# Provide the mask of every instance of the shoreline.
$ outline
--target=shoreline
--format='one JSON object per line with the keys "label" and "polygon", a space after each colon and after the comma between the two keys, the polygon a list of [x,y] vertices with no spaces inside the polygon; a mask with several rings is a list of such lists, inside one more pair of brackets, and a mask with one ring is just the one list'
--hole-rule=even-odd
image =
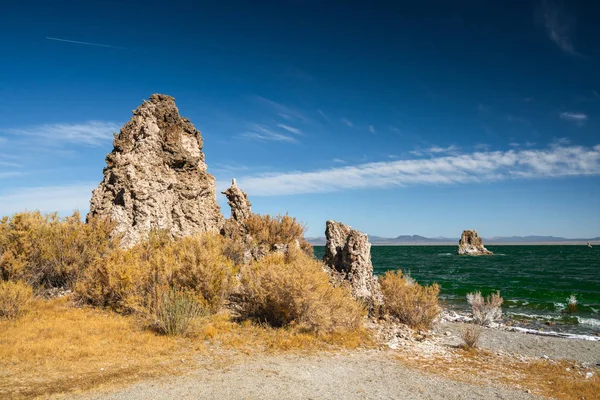
{"label": "shoreline", "polygon": [[[485,245],[490,247],[503,246],[587,246],[587,240],[582,242],[497,242],[486,242]],[[371,242],[372,246],[415,246],[453,246],[458,247],[457,245],[458,241],[454,242],[409,242],[375,243]],[[313,246],[325,247],[325,242],[308,242]],[[600,241],[589,241],[592,246],[600,246]]]}
{"label": "shoreline", "polygon": [[[493,323],[488,329],[495,329],[500,331],[520,333],[545,337],[549,337],[574,340],[582,340],[600,343],[600,330],[594,335],[590,335],[575,333],[570,333],[548,330],[543,331],[524,327],[508,325],[502,322],[500,323]],[[446,323],[464,324],[469,323],[473,320],[469,315],[455,311],[455,310],[444,309],[441,315],[440,323]]]}

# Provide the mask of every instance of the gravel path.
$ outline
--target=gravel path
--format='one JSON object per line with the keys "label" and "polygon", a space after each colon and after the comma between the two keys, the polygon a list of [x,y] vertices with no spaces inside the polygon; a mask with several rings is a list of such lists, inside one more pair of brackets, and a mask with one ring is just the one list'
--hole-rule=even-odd
{"label": "gravel path", "polygon": [[142,382],[118,391],[82,395],[69,398],[84,400],[103,399],[467,399],[531,399],[538,398],[524,392],[506,388],[480,387],[425,374],[405,367],[393,359],[394,351],[363,350],[338,354],[323,354],[315,356],[289,355],[266,356],[262,355],[243,358],[224,368],[201,368],[185,376]]}
{"label": "gravel path", "polygon": [[[483,332],[478,346],[494,351],[501,351],[507,353],[518,353],[525,356],[538,357],[546,356],[552,359],[564,359],[575,360],[593,367],[600,362],[600,341],[589,341],[537,335],[518,332],[512,332],[496,329],[486,328]],[[465,325],[464,323],[450,322],[443,322],[436,327],[436,331],[442,338],[442,344],[455,346],[461,344],[460,331]],[[446,336],[444,332],[450,332],[451,336]]]}

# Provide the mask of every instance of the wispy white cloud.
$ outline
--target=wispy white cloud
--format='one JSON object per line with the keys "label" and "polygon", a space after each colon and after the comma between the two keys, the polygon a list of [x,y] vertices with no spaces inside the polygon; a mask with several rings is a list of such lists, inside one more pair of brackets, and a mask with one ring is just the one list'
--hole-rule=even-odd
{"label": "wispy white cloud", "polygon": [[425,149],[419,149],[411,151],[409,153],[416,156],[431,155],[436,155],[444,153],[455,153],[460,149],[456,146],[452,145],[447,147],[433,146],[429,148]]}
{"label": "wispy white cloud", "polygon": [[331,124],[331,120],[328,115],[324,113],[321,109],[318,109],[317,112],[326,122]]}
{"label": "wispy white cloud", "polygon": [[535,146],[536,143],[527,141],[523,143],[513,142],[512,142],[508,144],[510,147],[516,147],[514,148],[521,147],[531,147]]}
{"label": "wispy white cloud", "polygon": [[549,178],[591,175],[600,175],[600,144],[593,147],[555,145],[546,149],[479,152],[429,158],[367,163],[359,165],[304,172],[273,173],[240,178],[238,182],[244,190],[255,196],[289,195],[294,194],[332,192],[350,189],[382,188],[426,184],[453,184],[478,183],[512,179],[537,178]]}
{"label": "wispy white cloud", "polygon": [[118,132],[120,128],[120,124],[114,122],[98,121],[89,121],[84,123],[68,123],[46,124],[29,127],[5,130],[5,132],[11,135],[21,137],[32,137],[44,140],[50,143],[68,143],[81,144],[91,146],[100,146],[107,142],[113,140],[113,133]]}
{"label": "wispy white cloud", "polygon": [[248,131],[245,132],[240,135],[241,137],[253,140],[264,141],[289,142],[293,143],[296,142],[295,138],[274,131],[270,129],[263,125],[257,124],[253,124]]}
{"label": "wispy white cloud", "polygon": [[282,124],[280,124],[276,125],[280,128],[292,133],[296,134],[300,134],[302,133],[300,129],[292,127],[288,125]]}
{"label": "wispy white cloud", "polygon": [[583,113],[577,112],[563,112],[559,114],[561,119],[569,121],[581,126],[582,125],[588,120],[588,115]]}
{"label": "wispy white cloud", "polygon": [[259,103],[264,105],[275,112],[281,117],[289,121],[292,120],[299,120],[305,122],[309,122],[309,120],[303,112],[294,107],[282,104],[261,96],[256,96],[256,99]]}
{"label": "wispy white cloud", "polygon": [[571,16],[558,4],[551,0],[542,0],[538,9],[539,17],[540,22],[544,25],[548,36],[562,51],[568,54],[578,56],[583,56],[576,51],[572,41],[572,35],[571,33],[576,23],[575,18]]}
{"label": "wispy white cloud", "polygon": [[91,46],[109,48],[120,49],[124,49],[123,47],[104,44],[95,43],[79,41],[50,37],[46,37],[47,41],[48,40],[63,42],[74,44],[86,45]]}
{"label": "wispy white cloud", "polygon": [[377,133],[376,132],[375,129],[373,125],[370,125],[369,127],[369,131],[373,134]]}
{"label": "wispy white cloud", "polygon": [[344,160],[338,158],[334,158],[333,160],[332,158],[332,162],[341,164],[345,164],[348,163]]}
{"label": "wispy white cloud", "polygon": [[349,127],[351,128],[354,127],[354,123],[348,119],[346,118],[342,118],[341,121],[343,123]]}
{"label": "wispy white cloud", "polygon": [[6,192],[0,192],[0,216],[13,214],[17,212],[39,210],[47,213],[57,211],[61,213],[70,213],[76,209],[80,210],[84,212],[88,210],[92,191],[98,184],[97,182],[59,186],[52,186],[30,187],[16,189]]}

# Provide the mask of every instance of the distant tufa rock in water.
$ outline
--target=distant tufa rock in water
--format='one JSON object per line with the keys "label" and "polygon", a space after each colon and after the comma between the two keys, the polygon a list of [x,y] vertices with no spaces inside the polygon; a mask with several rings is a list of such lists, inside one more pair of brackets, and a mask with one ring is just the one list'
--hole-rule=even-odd
{"label": "distant tufa rock in water", "polygon": [[355,298],[363,300],[370,308],[382,304],[383,300],[378,281],[373,275],[373,269],[370,252],[371,245],[366,234],[356,230],[342,223],[333,221],[326,221],[326,246],[323,260],[327,267],[334,284],[341,284],[345,282],[349,284],[352,294]]}
{"label": "distant tufa rock in water", "polygon": [[458,255],[491,255],[494,254],[483,246],[482,239],[478,235],[477,230],[464,230],[462,234],[459,242],[459,246],[457,252]]}
{"label": "distant tufa rock in water", "polygon": [[223,218],[216,200],[216,191],[214,177],[208,174],[203,152],[203,138],[188,119],[181,117],[172,97],[160,94],[154,94],[133,112],[133,116],[114,139],[114,150],[107,155],[103,180],[93,193],[88,216],[108,216],[117,223],[116,232],[123,234],[122,245],[128,248],[144,239],[152,229],[165,229],[175,237],[210,231],[218,232],[222,225]]}

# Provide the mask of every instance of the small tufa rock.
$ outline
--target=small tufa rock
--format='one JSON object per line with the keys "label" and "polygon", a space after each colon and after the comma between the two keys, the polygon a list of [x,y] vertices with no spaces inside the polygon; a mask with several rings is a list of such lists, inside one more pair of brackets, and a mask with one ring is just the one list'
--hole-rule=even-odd
{"label": "small tufa rock", "polygon": [[334,284],[340,284],[349,283],[352,294],[355,298],[363,300],[372,309],[376,306],[382,304],[383,300],[378,281],[373,275],[373,269],[370,252],[371,245],[368,240],[367,235],[339,222],[326,221],[326,246],[323,260]]}
{"label": "small tufa rock", "polygon": [[229,205],[231,209],[231,219],[237,222],[243,223],[251,214],[251,203],[249,202],[247,194],[238,187],[235,179],[232,179],[232,183],[231,187],[226,190],[222,192],[227,197]]}
{"label": "small tufa rock", "polygon": [[494,254],[483,246],[482,239],[478,235],[477,230],[465,230],[462,234],[459,242],[459,246],[457,252],[458,255],[491,255]]}

